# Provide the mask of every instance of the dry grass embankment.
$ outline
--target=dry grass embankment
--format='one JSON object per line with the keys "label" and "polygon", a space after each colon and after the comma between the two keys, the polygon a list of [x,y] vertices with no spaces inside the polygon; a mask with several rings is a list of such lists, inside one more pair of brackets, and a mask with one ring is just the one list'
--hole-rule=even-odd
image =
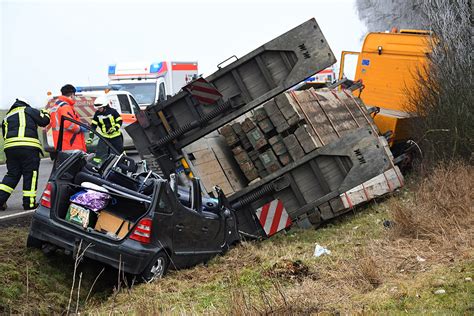
{"label": "dry grass embankment", "polygon": [[[474,283],[468,279],[474,277],[474,270],[472,190],[473,167],[457,163],[438,168],[422,180],[411,184],[396,196],[339,219],[317,230],[292,230],[260,243],[246,242],[208,263],[191,269],[170,272],[166,277],[151,284],[134,285],[130,288],[123,284],[117,292],[117,272],[112,270],[100,276],[89,301],[84,302],[94,280],[101,268],[96,262],[82,268],[76,275],[76,283],[82,271],[82,285],[78,300],[76,287],[71,305],[83,312],[104,314],[133,312],[146,314],[155,313],[191,314],[198,313],[247,315],[253,314],[344,313],[429,313],[468,314],[474,312]],[[44,313],[65,311],[69,300],[74,263],[72,259],[58,254],[49,259],[37,251],[25,251],[26,228],[4,230],[0,240],[0,312],[30,313],[39,311]],[[333,251],[329,256],[313,257],[315,242]],[[388,219],[394,222],[389,229],[383,224]]]}
{"label": "dry grass embankment", "polygon": [[[96,312],[114,311],[123,312],[221,313],[243,315],[259,313],[373,312],[460,313],[471,313],[474,309],[474,287],[471,279],[474,273],[472,189],[473,167],[458,163],[439,167],[418,183],[410,185],[408,189],[380,204],[374,204],[362,212],[346,217],[315,231],[294,230],[260,243],[244,243],[231,251],[225,256],[217,258],[207,265],[188,270],[172,272],[164,279],[156,283],[136,286],[133,291],[120,293],[99,306],[89,306],[89,311]],[[316,242],[332,250],[331,255],[315,258],[312,253]],[[384,228],[383,221],[388,218],[393,221],[390,228]],[[446,292],[437,295],[435,291]]]}

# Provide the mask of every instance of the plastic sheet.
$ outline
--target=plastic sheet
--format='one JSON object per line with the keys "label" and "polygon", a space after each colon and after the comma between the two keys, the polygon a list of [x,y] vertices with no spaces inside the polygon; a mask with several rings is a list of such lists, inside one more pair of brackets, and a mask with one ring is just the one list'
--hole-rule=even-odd
{"label": "plastic sheet", "polygon": [[92,190],[85,190],[77,193],[71,196],[70,201],[88,208],[93,211],[96,212],[105,208],[109,202],[111,197],[109,194]]}

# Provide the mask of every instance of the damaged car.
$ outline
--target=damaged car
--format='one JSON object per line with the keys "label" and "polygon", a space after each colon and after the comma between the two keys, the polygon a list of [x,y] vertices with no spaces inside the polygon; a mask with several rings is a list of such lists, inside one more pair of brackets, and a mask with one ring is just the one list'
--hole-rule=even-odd
{"label": "damaged car", "polygon": [[[137,162],[124,154],[118,153],[109,143],[111,154],[98,165],[92,160],[93,154],[77,151],[61,151],[64,121],[68,120],[83,127],[89,128],[81,123],[68,118],[63,118],[59,132],[58,153],[50,178],[40,200],[40,204],[33,216],[26,246],[41,249],[45,252],[60,250],[73,256],[83,252],[84,256],[101,262],[130,274],[139,276],[147,282],[163,276],[169,268],[178,269],[192,266],[206,261],[216,255],[224,253],[231,246],[240,240],[234,211],[229,207],[221,190],[216,186],[216,198],[204,197],[201,192],[201,186],[199,178],[193,178],[188,186],[178,185],[176,178],[164,179],[154,172],[147,170],[146,165],[143,161]],[[94,131],[97,137],[107,141]]]}

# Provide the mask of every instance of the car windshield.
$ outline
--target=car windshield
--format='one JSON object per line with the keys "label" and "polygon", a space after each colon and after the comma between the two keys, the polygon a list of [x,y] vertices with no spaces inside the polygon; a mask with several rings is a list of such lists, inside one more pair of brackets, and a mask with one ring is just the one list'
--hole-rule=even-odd
{"label": "car windshield", "polygon": [[123,91],[127,91],[131,93],[135,98],[137,102],[141,105],[149,105],[154,103],[156,94],[156,83],[124,83],[122,84],[113,84],[112,87],[119,90]]}

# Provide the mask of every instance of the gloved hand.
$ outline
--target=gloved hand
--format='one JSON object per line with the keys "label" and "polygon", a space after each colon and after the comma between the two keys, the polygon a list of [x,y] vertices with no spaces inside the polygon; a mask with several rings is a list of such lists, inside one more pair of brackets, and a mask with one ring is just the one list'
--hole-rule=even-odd
{"label": "gloved hand", "polygon": [[93,138],[88,138],[86,142],[86,144],[92,144],[93,142]]}

